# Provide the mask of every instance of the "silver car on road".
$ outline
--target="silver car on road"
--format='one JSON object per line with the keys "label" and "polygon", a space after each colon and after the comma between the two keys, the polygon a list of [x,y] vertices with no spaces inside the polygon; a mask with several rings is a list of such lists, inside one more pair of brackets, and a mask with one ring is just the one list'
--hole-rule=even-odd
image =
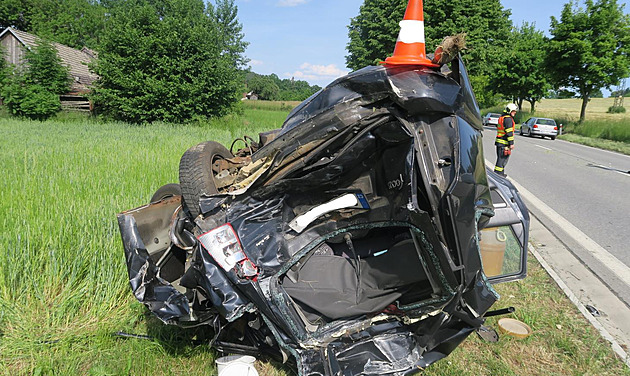
{"label": "silver car on road", "polygon": [[520,135],[526,135],[530,137],[536,136],[540,136],[544,138],[545,136],[549,137],[554,141],[558,134],[558,127],[556,123],[553,119],[532,117],[522,124],[520,130]]}

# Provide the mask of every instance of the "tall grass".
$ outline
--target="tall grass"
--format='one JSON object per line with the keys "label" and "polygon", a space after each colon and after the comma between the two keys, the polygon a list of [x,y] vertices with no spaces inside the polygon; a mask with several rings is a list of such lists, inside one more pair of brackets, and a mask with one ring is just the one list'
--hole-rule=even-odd
{"label": "tall grass", "polygon": [[[246,133],[255,136],[258,132],[279,127],[287,114],[279,112],[255,114],[246,109],[244,117],[235,116],[194,127],[163,124],[136,126],[120,123],[99,123],[88,120],[35,122],[0,119],[0,131],[4,137],[0,152],[0,273],[0,359],[17,364],[32,358],[40,351],[42,342],[109,333],[128,322],[133,315],[120,238],[115,213],[146,203],[156,189],[163,184],[178,181],[179,158],[189,147],[206,140],[216,140],[229,147],[231,140]],[[33,369],[20,369],[29,374]]]}
{"label": "tall grass", "polygon": [[291,110],[302,102],[296,101],[269,101],[257,100],[253,101],[249,100],[247,101],[242,101],[242,103],[245,108],[252,109],[267,110],[287,112]]}
{"label": "tall grass", "polygon": [[568,131],[582,136],[594,138],[600,138],[614,141],[630,143],[630,121],[616,120],[596,121],[598,120],[588,120],[580,124],[574,124],[568,128]]}
{"label": "tall grass", "polygon": [[[122,123],[97,123],[87,119],[38,122],[0,119],[0,131],[4,138],[0,150],[0,375],[205,375],[216,372],[213,366],[214,352],[207,346],[195,346],[190,339],[199,333],[162,325],[134,300],[129,288],[121,241],[116,222],[116,213],[144,204],[160,185],[177,181],[179,158],[189,147],[206,140],[216,140],[227,146],[235,138],[279,127],[287,112],[246,108],[242,116],[231,116],[195,126],[168,125],[134,126]],[[471,337],[448,359],[424,371],[426,375],[530,374],[609,374],[630,375],[621,362],[616,360],[608,347],[562,295],[540,268],[530,260],[530,277],[522,282],[497,286],[504,299],[497,306],[515,305],[520,318],[534,328],[534,336],[522,342],[502,338],[500,344],[490,344]],[[257,367],[262,376],[285,375],[283,368],[259,362]],[[111,335],[118,330],[150,335],[153,340],[123,339]]]}

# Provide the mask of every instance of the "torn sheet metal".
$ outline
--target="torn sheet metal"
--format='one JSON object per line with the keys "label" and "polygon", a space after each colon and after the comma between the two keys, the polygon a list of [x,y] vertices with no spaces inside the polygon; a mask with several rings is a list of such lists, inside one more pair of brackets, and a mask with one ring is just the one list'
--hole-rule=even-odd
{"label": "torn sheet metal", "polygon": [[[200,217],[188,218],[184,209],[171,216],[182,222],[173,227],[156,220],[176,211],[177,197],[120,214],[119,219],[133,293],[165,322],[184,326],[206,324],[222,348],[256,351],[290,362],[301,375],[404,375],[416,372],[445,357],[484,322],[483,314],[499,299],[483,271],[478,232],[490,224],[496,207],[502,225],[514,229],[517,256],[505,256],[511,262],[523,264],[529,219],[516,190],[499,176],[488,177],[483,161],[481,118],[462,62],[456,57],[449,67],[368,67],[341,78],[295,108],[273,137],[261,137],[260,148],[251,155],[252,164],[240,176],[254,176],[243,185],[199,199]],[[146,249],[146,245],[166,233],[168,238],[201,239],[187,250],[169,242]],[[525,277],[524,267],[509,276],[498,276],[499,281]],[[141,235],[135,222],[140,220],[147,224]],[[160,218],[153,213],[169,201]],[[500,206],[493,202],[494,194],[506,201]]]}

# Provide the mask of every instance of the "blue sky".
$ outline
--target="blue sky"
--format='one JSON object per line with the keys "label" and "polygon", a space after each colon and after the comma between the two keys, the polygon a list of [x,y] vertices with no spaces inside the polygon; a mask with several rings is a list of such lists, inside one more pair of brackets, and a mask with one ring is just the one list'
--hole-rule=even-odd
{"label": "blue sky", "polygon": [[[357,16],[363,0],[235,0],[239,10],[238,17],[243,26],[246,41],[250,43],[246,53],[253,71],[262,74],[276,73],[280,78],[289,78],[293,77],[297,80],[304,80],[323,87],[336,78],[349,72],[345,65],[346,47],[348,40],[348,26],[351,18]],[[569,0],[500,0],[504,7],[512,10],[512,21],[519,26],[523,21],[535,22],[537,29],[548,33],[551,15],[559,18],[563,5]],[[625,11],[629,12],[629,1],[620,0],[619,3],[626,4]]]}

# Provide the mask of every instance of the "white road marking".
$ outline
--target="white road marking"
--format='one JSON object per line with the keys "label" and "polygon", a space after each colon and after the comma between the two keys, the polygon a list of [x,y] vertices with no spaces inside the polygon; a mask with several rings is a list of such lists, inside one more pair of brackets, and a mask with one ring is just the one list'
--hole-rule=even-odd
{"label": "white road marking", "polygon": [[549,151],[553,151],[551,150],[553,149],[545,147],[540,145],[534,144],[535,146]]}
{"label": "white road marking", "polygon": [[[558,225],[571,237],[580,244],[595,258],[599,261],[613,273],[623,282],[630,287],[630,268],[615,257],[563,217],[556,212],[514,180],[509,179],[518,190],[521,196]],[[490,162],[486,161],[487,165]]]}
{"label": "white road marking", "polygon": [[613,168],[598,164],[591,164],[594,166],[598,167],[611,171],[618,173],[625,176],[630,177],[630,173],[628,172],[619,171],[618,169]]}

